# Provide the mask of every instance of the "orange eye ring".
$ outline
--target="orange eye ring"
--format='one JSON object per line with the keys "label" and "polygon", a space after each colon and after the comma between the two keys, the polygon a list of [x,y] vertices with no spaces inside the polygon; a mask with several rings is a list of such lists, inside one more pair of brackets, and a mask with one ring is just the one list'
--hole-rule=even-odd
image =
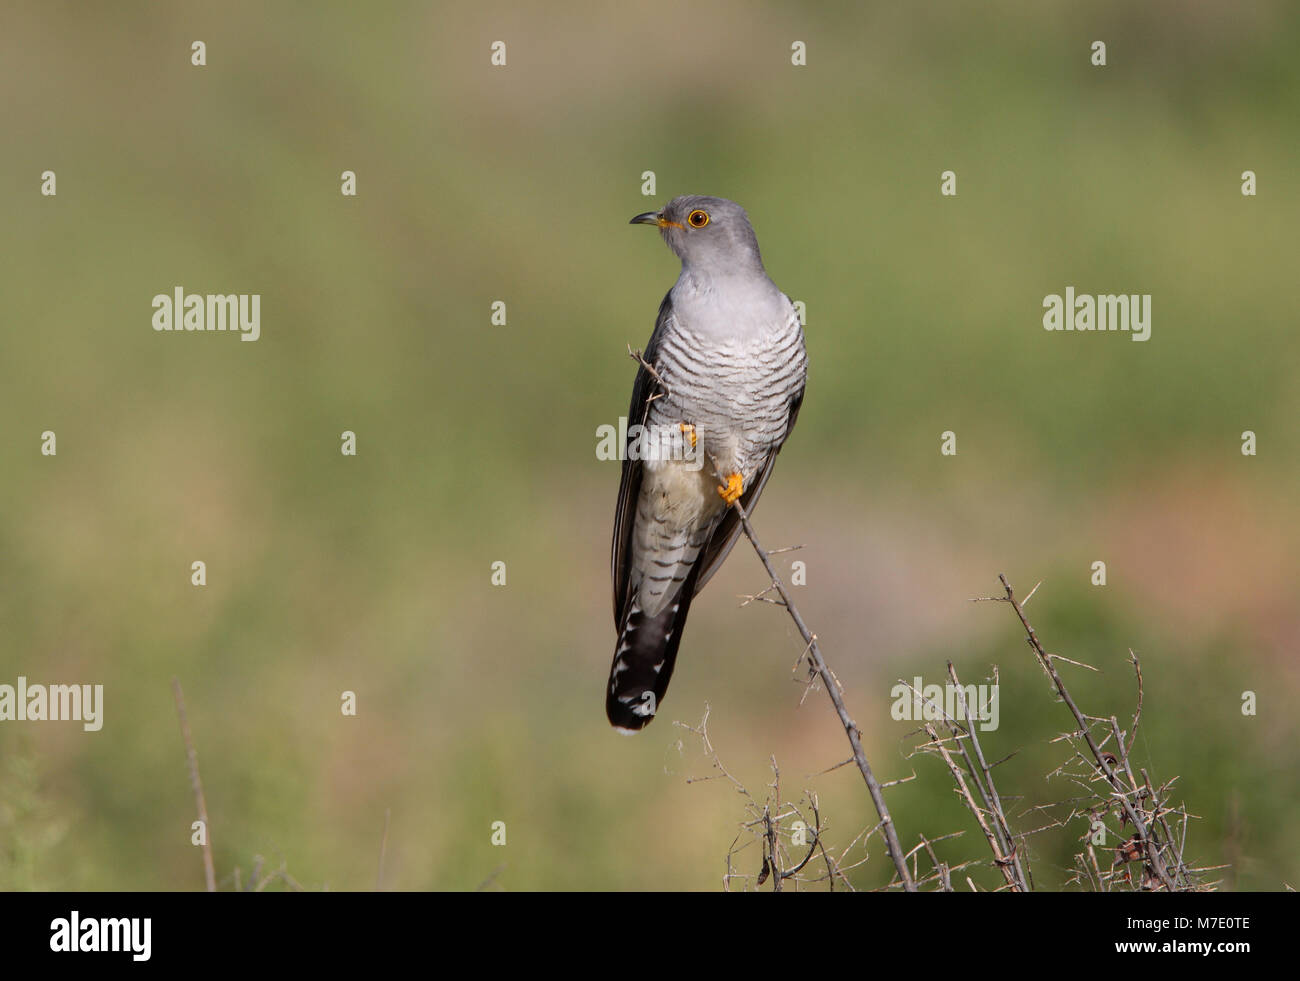
{"label": "orange eye ring", "polygon": [[691,212],[688,217],[688,222],[692,227],[697,229],[705,227],[710,222],[710,217],[705,211],[697,209]]}

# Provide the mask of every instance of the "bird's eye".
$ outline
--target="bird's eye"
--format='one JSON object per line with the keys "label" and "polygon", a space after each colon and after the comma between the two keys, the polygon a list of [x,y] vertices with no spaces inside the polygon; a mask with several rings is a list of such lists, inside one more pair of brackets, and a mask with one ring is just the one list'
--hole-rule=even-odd
{"label": "bird's eye", "polygon": [[709,216],[705,211],[697,209],[691,212],[688,217],[688,221],[691,226],[698,229],[706,226],[710,220]]}

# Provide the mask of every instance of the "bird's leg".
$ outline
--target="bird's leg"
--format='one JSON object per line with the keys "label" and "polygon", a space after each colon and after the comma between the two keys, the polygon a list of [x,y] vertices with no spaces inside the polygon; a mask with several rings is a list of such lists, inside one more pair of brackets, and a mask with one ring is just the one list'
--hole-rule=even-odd
{"label": "bird's leg", "polygon": [[719,485],[717,489],[725,504],[729,506],[735,503],[742,495],[744,491],[742,473],[731,473],[727,478],[726,486]]}
{"label": "bird's leg", "polygon": [[679,426],[681,432],[688,435],[692,449],[696,448],[697,444],[697,436],[694,424],[684,423],[680,423]]}

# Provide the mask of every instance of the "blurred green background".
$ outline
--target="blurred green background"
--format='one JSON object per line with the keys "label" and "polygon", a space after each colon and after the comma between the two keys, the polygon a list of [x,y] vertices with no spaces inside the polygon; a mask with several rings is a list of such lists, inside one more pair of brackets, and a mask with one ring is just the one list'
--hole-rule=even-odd
{"label": "blurred green background", "polygon": [[[655,725],[633,740],[610,731],[601,704],[613,644],[607,557],[618,465],[595,459],[596,427],[625,413],[634,364],[677,263],[654,234],[626,220],[680,193],[719,193],[747,206],[776,284],[808,305],[809,393],[755,522],[768,547],[803,543],[808,581],[796,596],[841,681],[880,779],[918,778],[888,792],[903,841],[967,829],[942,852],[950,862],[988,854],[937,760],[906,760],[911,725],[888,715],[896,678],[940,680],[948,658],[970,683],[1001,666],[1001,728],[984,739],[991,757],[1021,751],[998,775],[1013,812],[1075,791],[1045,777],[1065,751],[1049,741],[1070,727],[1006,607],[973,603],[1005,572],[1021,593],[1044,581],[1029,610],[1048,648],[1103,669],[1065,673],[1086,712],[1127,717],[1134,703],[1128,648],[1143,658],[1147,697],[1135,758],[1195,813],[1186,852],[1228,888],[1281,889],[1300,880],[1296,730],[1300,449],[1295,300],[1300,7],[1279,3],[708,4],[663,1],[637,4],[6,4],[0,47],[4,263],[0,271],[0,681],[105,684],[104,730],[63,723],[0,723],[0,889],[201,889],[192,800],[169,679],[183,681],[224,887],[260,855],[311,889],[373,889],[388,811],[384,887],[395,889],[718,889],[744,801],[710,772],[688,724],[705,714],[720,758],[761,799],[776,756],[786,797],[818,793],[832,844],[847,845],[874,817],[847,756],[843,734],[821,692],[801,705],[790,671],[802,645],[782,610],[737,600],[765,585],[754,553],[742,545],[694,605],[672,688]],[[262,339],[152,331],[150,298],[174,288],[262,294]],[[1044,332],[1041,300],[1071,284],[1081,292],[1152,293],[1153,338]],[[1031,846],[1039,887],[1064,884],[1081,821]],[[893,869],[875,840],[854,884],[880,886]],[[339,454],[341,431],[358,433],[357,457]],[[492,41],[507,42],[507,67],[488,64]],[[57,432],[58,457],[39,454],[42,431]],[[492,301],[507,302],[508,326],[489,325]],[[957,432],[958,456],[939,455],[942,431]],[[341,171],[357,172],[358,196],[340,195]],[[39,195],[42,171],[57,172],[57,197]],[[207,587],[189,585],[192,561],[207,562]],[[357,692],[358,717],[340,715],[342,691]],[[940,197],[940,172],[952,169],[959,195]],[[1089,585],[1093,561],[1107,562],[1108,586]],[[790,65],[792,41],[807,42],[807,67]],[[1089,64],[1092,41],[1107,42],[1108,65]],[[1258,433],[1258,457],[1240,454],[1245,429]],[[1258,692],[1258,716],[1241,715],[1242,692]],[[1246,169],[1258,173],[1258,197],[1239,193]],[[207,66],[190,65],[192,41],[207,43]],[[507,822],[507,846],[490,844],[492,821]],[[492,562],[506,562],[507,585],[490,584]]]}

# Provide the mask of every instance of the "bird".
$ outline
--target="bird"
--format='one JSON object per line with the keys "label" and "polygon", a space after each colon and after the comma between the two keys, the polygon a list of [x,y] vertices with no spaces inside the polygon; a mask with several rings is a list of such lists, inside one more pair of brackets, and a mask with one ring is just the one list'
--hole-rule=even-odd
{"label": "bird", "polygon": [[733,502],[752,512],[772,472],[776,457],[794,427],[804,396],[808,362],[802,325],[795,305],[768,277],[748,215],[740,205],[718,196],[677,196],[660,210],[636,215],[629,223],[656,227],[681,262],[680,276],[661,302],[654,329],[643,353],[633,386],[612,537],[611,560],[616,646],[608,682],[606,709],[611,726],[629,735],[652,722],[668,688],[691,602],[720,567],[743,530]]}

